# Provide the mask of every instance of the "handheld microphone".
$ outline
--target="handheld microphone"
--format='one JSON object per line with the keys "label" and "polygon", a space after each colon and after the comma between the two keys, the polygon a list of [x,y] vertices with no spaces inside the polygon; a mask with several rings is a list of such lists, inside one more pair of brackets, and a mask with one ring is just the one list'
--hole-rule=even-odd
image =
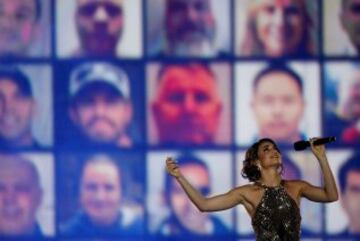
{"label": "handheld microphone", "polygon": [[[315,145],[321,145],[326,144],[332,142],[333,142],[337,139],[336,138],[335,136],[331,136],[329,137],[319,138],[312,143]],[[294,148],[296,151],[300,151],[306,149],[308,147],[310,147],[310,142],[308,141],[302,140],[294,143]]]}

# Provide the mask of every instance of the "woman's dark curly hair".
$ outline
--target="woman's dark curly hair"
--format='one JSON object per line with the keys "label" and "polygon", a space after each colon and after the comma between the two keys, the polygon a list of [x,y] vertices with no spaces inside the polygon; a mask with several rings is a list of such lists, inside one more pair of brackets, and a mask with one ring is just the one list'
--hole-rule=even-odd
{"label": "woman's dark curly hair", "polygon": [[249,182],[250,181],[254,182],[259,180],[261,176],[261,173],[259,168],[254,161],[258,160],[258,149],[261,144],[265,142],[269,142],[273,144],[278,151],[280,152],[276,144],[272,139],[268,138],[263,138],[256,142],[247,150],[245,155],[245,159],[243,162],[243,168],[241,173],[243,177],[249,179]]}

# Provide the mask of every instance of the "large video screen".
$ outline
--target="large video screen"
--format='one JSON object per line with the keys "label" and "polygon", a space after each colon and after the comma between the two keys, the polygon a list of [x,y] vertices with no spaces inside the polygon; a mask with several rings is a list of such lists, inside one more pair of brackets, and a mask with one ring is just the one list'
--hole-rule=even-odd
{"label": "large video screen", "polygon": [[326,145],[328,161],[335,177],[340,197],[338,201],[331,203],[316,203],[303,198],[301,204],[301,240],[313,241],[360,240],[360,1],[352,0],[0,0],[0,240],[36,240],[40,239],[81,241],[110,240],[206,240],[251,241],[256,239],[249,214],[242,205],[223,211],[202,213],[194,206],[173,177],[166,172],[165,159],[171,156],[183,165],[182,172],[202,195],[211,196],[225,193],[235,187],[250,183],[241,174],[246,151],[257,140],[267,137],[273,139],[281,150],[283,166],[282,179],[302,179],[316,186],[324,185],[321,167],[310,149],[295,151],[292,143],[314,137],[336,136],[336,141]]}

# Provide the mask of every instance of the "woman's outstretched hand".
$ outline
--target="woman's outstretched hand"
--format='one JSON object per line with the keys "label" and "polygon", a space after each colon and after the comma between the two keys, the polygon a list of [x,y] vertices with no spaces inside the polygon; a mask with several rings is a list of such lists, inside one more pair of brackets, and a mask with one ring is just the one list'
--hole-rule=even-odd
{"label": "woman's outstretched hand", "polygon": [[179,178],[181,175],[180,169],[178,165],[177,164],[176,160],[170,157],[167,157],[166,162],[166,169],[169,174],[176,178]]}

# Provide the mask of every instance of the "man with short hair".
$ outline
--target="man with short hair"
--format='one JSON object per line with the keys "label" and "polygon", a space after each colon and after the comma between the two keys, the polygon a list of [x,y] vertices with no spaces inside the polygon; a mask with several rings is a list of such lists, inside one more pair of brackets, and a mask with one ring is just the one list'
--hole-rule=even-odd
{"label": "man with short hair", "polygon": [[124,25],[123,0],[76,0],[76,11],[75,15],[76,27],[79,38],[80,46],[76,53],[73,55],[80,57],[93,56],[116,56],[116,51],[117,45],[122,36]]}
{"label": "man with short hair", "polygon": [[300,122],[303,117],[305,105],[303,94],[303,85],[300,76],[292,70],[283,65],[272,65],[267,67],[258,73],[253,83],[253,94],[251,102],[251,107],[254,113],[258,127],[258,138],[262,138],[267,137],[272,139],[279,144],[287,144],[292,143],[301,139],[306,139],[299,129]]}
{"label": "man with short hair", "polygon": [[123,194],[122,194],[124,182],[124,174],[117,163],[111,156],[104,154],[96,154],[87,159],[82,169],[79,186],[80,194],[79,198],[81,210],[74,215],[66,224],[62,226],[60,230],[62,234],[67,236],[82,235],[90,235],[111,236],[115,235],[138,234],[143,230],[141,219],[137,219],[129,224],[125,224],[122,214],[120,211]]}
{"label": "man with short hair", "polygon": [[33,163],[17,155],[5,155],[1,154],[0,157],[0,236],[44,236],[36,219],[36,214],[42,200],[43,192],[40,183],[39,173]]}
{"label": "man with short hair", "polygon": [[159,144],[164,145],[213,145],[215,141],[215,136],[219,127],[219,123],[222,110],[222,103],[218,91],[217,81],[215,76],[210,67],[204,64],[190,63],[186,64],[174,64],[164,65],[159,72],[157,93],[152,103],[152,110],[158,134]]}
{"label": "man with short hair", "polygon": [[39,147],[38,143],[33,137],[31,129],[32,119],[35,113],[36,105],[29,78],[18,68],[1,66],[0,69],[0,144],[1,148]]}
{"label": "man with short hair", "polygon": [[39,23],[42,9],[41,0],[0,0],[0,57],[16,57],[29,55],[29,51],[32,43],[39,33]]}
{"label": "man with short hair", "polygon": [[86,144],[92,146],[97,145],[101,145],[123,147],[129,147],[133,145],[133,141],[129,129],[132,119],[132,106],[130,96],[130,84],[127,74],[120,68],[112,64],[103,62],[81,64],[72,71],[70,79],[70,117],[80,133],[77,137],[74,144]]}

